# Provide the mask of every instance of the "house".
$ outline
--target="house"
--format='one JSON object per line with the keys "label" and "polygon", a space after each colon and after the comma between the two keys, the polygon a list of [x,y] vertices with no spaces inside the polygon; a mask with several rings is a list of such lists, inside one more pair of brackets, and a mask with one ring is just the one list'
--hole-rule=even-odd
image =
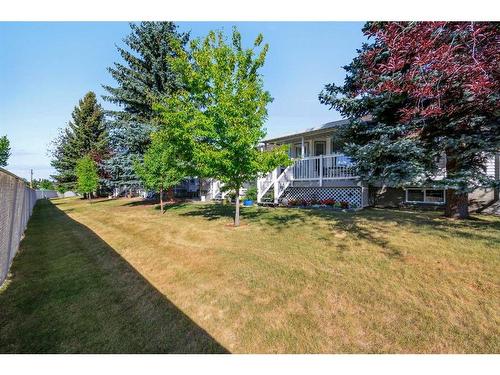
{"label": "house", "polygon": [[[348,119],[328,123],[299,132],[263,140],[263,148],[266,149],[281,145],[287,145],[293,164],[286,168],[278,168],[257,180],[258,202],[270,201],[274,203],[281,203],[293,200],[321,200],[330,199],[340,202],[348,202],[349,206],[360,208],[373,205],[389,207],[399,207],[403,205],[420,205],[434,207],[445,204],[445,189],[428,186],[428,187],[399,188],[382,185],[378,186],[368,185],[357,176],[352,160],[340,152],[336,135],[336,129],[340,126],[348,123]],[[479,189],[468,195],[473,207],[479,208],[498,199],[498,192],[491,189]],[[487,161],[487,173],[499,180],[499,154]],[[436,180],[446,175],[444,158],[439,164],[439,174],[435,176]]]}

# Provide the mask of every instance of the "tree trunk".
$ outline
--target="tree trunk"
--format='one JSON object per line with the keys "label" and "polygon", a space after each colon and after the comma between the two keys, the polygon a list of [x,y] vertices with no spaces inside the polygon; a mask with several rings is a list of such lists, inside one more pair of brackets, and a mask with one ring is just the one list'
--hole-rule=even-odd
{"label": "tree trunk", "polygon": [[159,195],[160,199],[160,206],[161,212],[163,215],[164,211],[163,194],[163,190],[161,187],[160,189]]}
{"label": "tree trunk", "polygon": [[445,215],[446,217],[464,219],[469,219],[468,198],[468,193],[464,192],[458,192],[453,189],[446,189],[446,198]]}
{"label": "tree trunk", "polygon": [[237,227],[239,226],[240,222],[240,201],[239,192],[239,188],[237,188],[236,191],[236,196],[235,211],[234,226]]}
{"label": "tree trunk", "polygon": [[91,193],[89,192],[88,194],[87,192],[89,203],[91,202]]}
{"label": "tree trunk", "polygon": [[199,196],[201,202],[202,192],[202,183],[203,181],[201,177],[198,177],[199,189]]}
{"label": "tree trunk", "polygon": [[[445,216],[450,218],[467,219],[469,218],[468,199],[468,192],[460,192],[452,188],[448,188],[446,191]],[[453,178],[454,175],[459,172],[460,168],[458,163],[457,158],[453,152],[449,151],[446,154],[446,173],[448,178]]]}

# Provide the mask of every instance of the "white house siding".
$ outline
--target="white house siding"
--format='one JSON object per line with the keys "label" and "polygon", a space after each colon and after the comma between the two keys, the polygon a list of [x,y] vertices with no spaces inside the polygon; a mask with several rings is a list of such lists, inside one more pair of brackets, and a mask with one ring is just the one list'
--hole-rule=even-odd
{"label": "white house siding", "polygon": [[486,174],[489,176],[494,177],[496,176],[495,169],[496,171],[495,164],[495,157],[492,157],[488,159],[486,163]]}

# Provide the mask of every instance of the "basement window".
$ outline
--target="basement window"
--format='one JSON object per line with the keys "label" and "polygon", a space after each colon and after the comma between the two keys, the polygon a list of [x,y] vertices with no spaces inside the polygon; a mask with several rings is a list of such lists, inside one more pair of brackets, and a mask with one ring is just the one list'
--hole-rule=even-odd
{"label": "basement window", "polygon": [[445,191],[442,189],[406,189],[406,203],[417,203],[438,204],[445,204]]}

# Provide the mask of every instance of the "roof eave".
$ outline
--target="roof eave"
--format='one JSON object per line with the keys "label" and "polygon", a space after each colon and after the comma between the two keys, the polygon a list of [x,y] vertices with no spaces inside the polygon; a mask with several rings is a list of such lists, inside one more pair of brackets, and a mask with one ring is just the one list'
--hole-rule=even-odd
{"label": "roof eave", "polygon": [[335,128],[348,122],[350,120],[345,119],[323,124],[322,126],[315,128],[311,128],[301,132],[293,133],[277,137],[265,139],[261,142],[266,143],[271,143],[287,141],[292,140],[296,138],[300,138],[315,135],[319,135],[325,133],[329,133],[335,130]]}

